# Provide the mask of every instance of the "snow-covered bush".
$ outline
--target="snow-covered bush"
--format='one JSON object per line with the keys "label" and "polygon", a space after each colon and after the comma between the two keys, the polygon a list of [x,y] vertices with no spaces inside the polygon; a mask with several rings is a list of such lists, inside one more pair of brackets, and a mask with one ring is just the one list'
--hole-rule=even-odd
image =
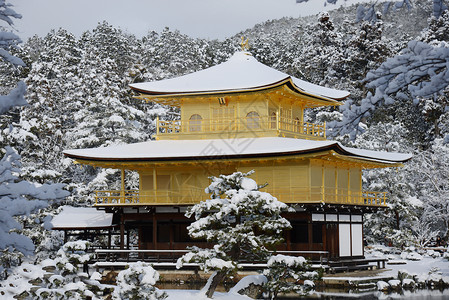
{"label": "snow-covered bush", "polygon": [[378,281],[376,285],[377,285],[377,289],[380,291],[388,291],[390,287],[390,286],[387,282],[383,281]]}
{"label": "snow-covered bush", "polygon": [[[276,299],[279,293],[287,293],[293,291],[302,294],[306,293],[310,289],[314,287],[314,284],[312,280],[318,280],[321,276],[317,271],[310,271],[310,265],[304,257],[297,257],[282,255],[278,255],[274,256],[271,256],[267,264],[267,268],[263,273],[268,279],[264,289],[271,299]],[[302,285],[297,282],[304,279],[304,285]]]}
{"label": "snow-covered bush", "polygon": [[147,300],[166,299],[167,294],[154,287],[154,286],[159,279],[159,273],[148,264],[143,262],[131,263],[128,268],[119,272],[116,278],[117,286],[113,294],[113,299],[121,299],[138,300],[143,299]]}
{"label": "snow-covered bush", "polygon": [[79,265],[91,259],[91,254],[86,253],[88,243],[81,241],[76,243],[71,242],[66,244],[59,250],[55,259],[47,259],[35,265],[27,263],[24,263],[12,270],[12,274],[4,281],[0,283],[0,296],[9,299],[19,295],[23,299],[84,299],[88,298],[93,299],[101,299],[102,294],[105,287],[99,281],[101,277],[100,273],[95,273],[89,278],[87,274],[80,271]]}
{"label": "snow-covered bush", "polygon": [[207,271],[211,270],[216,271],[206,293],[209,298],[213,295],[216,286],[228,276],[237,270],[239,261],[243,260],[250,261],[262,261],[268,258],[270,248],[282,241],[282,231],[291,227],[289,222],[279,214],[288,210],[287,205],[279,201],[274,197],[267,193],[259,191],[260,186],[253,180],[247,177],[254,172],[245,173],[237,172],[230,175],[221,175],[217,177],[211,177],[212,183],[206,188],[206,192],[211,194],[211,199],[199,203],[188,209],[186,217],[195,217],[195,221],[188,228],[190,236],[195,239],[203,239],[215,246],[210,249],[202,249],[195,247],[191,248],[191,252],[178,259],[177,267],[181,268],[184,263],[194,262],[199,263],[201,269]]}
{"label": "snow-covered bush", "polygon": [[[93,285],[99,287],[102,285],[96,280],[88,278],[87,274],[80,271],[80,267],[89,261],[93,258],[93,253],[88,253],[87,251],[90,244],[86,241],[78,241],[76,242],[69,242],[63,245],[61,249],[57,253],[57,257],[52,261],[54,264],[54,274],[49,277],[45,277],[41,287],[36,290],[30,292],[38,299],[49,299],[53,298],[64,299],[83,299],[86,297],[93,297],[93,299],[98,299],[92,291],[88,288]],[[50,262],[44,262],[48,268]],[[97,288],[96,291],[102,290],[101,288]]]}
{"label": "snow-covered bush", "polygon": [[88,252],[90,242],[79,240],[81,241],[68,242],[62,246],[62,247],[58,252],[58,258],[55,260],[62,265],[65,264],[70,264],[69,269],[78,270],[80,265],[86,264],[94,258],[94,252]]}

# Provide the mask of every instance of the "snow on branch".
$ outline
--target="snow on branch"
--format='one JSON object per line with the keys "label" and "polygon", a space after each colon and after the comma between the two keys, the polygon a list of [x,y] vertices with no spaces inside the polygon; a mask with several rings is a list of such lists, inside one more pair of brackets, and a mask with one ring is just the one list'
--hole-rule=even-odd
{"label": "snow on branch", "polygon": [[[17,106],[23,106],[28,104],[24,97],[25,95],[26,89],[26,85],[23,81],[19,81],[21,82],[18,82],[18,86],[14,89],[7,95],[0,95],[0,114],[3,114],[10,110],[12,107]],[[3,49],[0,49],[0,56],[1,54],[1,50]]]}
{"label": "snow on branch", "polygon": [[449,84],[449,48],[441,46],[433,46],[426,43],[414,40],[409,42],[407,47],[400,54],[388,59],[377,69],[368,73],[365,79],[366,87],[371,90],[358,106],[350,101],[347,101],[341,108],[343,115],[343,120],[329,125],[336,129],[340,129],[340,133],[347,133],[354,134],[358,129],[359,123],[363,118],[367,118],[379,107],[392,104],[398,99],[402,100],[411,98],[415,103],[421,98],[432,97],[441,94]]}
{"label": "snow on branch", "polygon": [[435,18],[439,18],[442,15],[444,11],[448,9],[448,8],[443,2],[443,0],[434,0],[433,3],[433,15]]}
{"label": "snow on branch", "polygon": [[11,8],[12,5],[4,0],[0,0],[0,20],[2,20],[8,23],[8,25],[12,26],[13,24],[11,17],[18,19],[21,19],[22,17],[23,16],[17,13],[12,9]]}
{"label": "snow on branch", "polygon": [[39,185],[21,180],[18,176],[20,169],[20,156],[12,147],[5,147],[6,152],[0,162],[0,249],[10,248],[18,250],[26,255],[31,254],[34,249],[34,245],[29,238],[10,231],[13,229],[20,229],[21,225],[14,218],[15,216],[28,215],[32,212],[47,206],[47,200],[59,200],[69,195],[69,192],[63,190],[64,184],[49,184]]}

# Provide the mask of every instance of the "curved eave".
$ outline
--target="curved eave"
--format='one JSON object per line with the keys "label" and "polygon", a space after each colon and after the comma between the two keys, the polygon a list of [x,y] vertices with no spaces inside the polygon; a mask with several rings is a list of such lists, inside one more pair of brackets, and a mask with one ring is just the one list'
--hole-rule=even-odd
{"label": "curved eave", "polygon": [[183,163],[192,163],[207,162],[211,163],[218,162],[240,160],[254,160],[282,158],[286,159],[308,157],[327,156],[329,161],[334,159],[358,164],[365,168],[399,167],[411,158],[395,161],[386,159],[382,159],[353,154],[342,147],[337,142],[326,146],[318,147],[311,149],[292,151],[264,153],[232,154],[205,156],[200,157],[197,155],[193,156],[159,157],[130,157],[126,158],[108,157],[97,157],[72,154],[64,152],[64,155],[74,160],[79,163],[95,166],[106,167],[112,167],[117,168],[117,165],[137,165],[151,163],[155,164],[160,163],[170,164]]}
{"label": "curved eave", "polygon": [[241,94],[250,93],[273,90],[281,87],[285,84],[291,92],[299,97],[304,97],[319,102],[320,105],[337,106],[343,104],[339,101],[346,99],[349,95],[349,93],[346,97],[335,99],[314,94],[301,89],[295,85],[291,77],[288,77],[280,81],[267,85],[244,89],[217,90],[209,91],[183,92],[177,92],[171,93],[152,91],[143,90],[130,86],[130,88],[141,94],[135,99],[141,99],[147,101],[151,101],[174,106],[180,106],[181,98],[183,100],[205,96],[227,96],[233,94]]}
{"label": "curved eave", "polygon": [[333,153],[333,157],[337,160],[346,162],[351,163],[357,164],[362,166],[362,168],[369,169],[377,168],[394,167],[402,167],[404,163],[400,162],[394,162],[381,160],[377,159],[367,158],[355,156],[350,156],[342,155],[337,153]]}

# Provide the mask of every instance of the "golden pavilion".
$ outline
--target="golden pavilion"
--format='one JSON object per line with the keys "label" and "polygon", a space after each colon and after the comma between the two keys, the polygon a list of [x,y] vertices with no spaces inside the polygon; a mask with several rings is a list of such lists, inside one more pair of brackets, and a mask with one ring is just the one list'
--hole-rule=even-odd
{"label": "golden pavilion", "polygon": [[[139,94],[137,98],[178,108],[180,112],[180,120],[157,120],[155,140],[140,143],[91,149],[66,150],[63,154],[79,163],[98,167],[122,170],[121,190],[96,191],[95,208],[113,213],[116,224],[120,229],[121,249],[125,248],[124,236],[129,229],[138,230],[138,249],[184,249],[190,245],[200,245],[204,243],[189,239],[186,227],[192,222],[184,216],[187,207],[209,198],[204,190],[209,184],[208,176],[256,170],[251,177],[260,184],[269,183],[262,189],[294,208],[296,212],[286,214],[292,225],[292,230],[285,233],[285,243],[279,246],[280,250],[328,251],[331,257],[364,257],[363,238],[363,213],[387,206],[387,195],[383,192],[366,191],[362,189],[362,173],[364,169],[397,167],[412,157],[408,154],[380,152],[345,147],[338,142],[327,140],[325,124],[304,123],[304,112],[308,109],[326,106],[337,106],[349,96],[348,92],[315,85],[276,70],[258,62],[249,52],[236,52],[227,62],[197,72],[168,80],[131,84],[131,88]],[[139,177],[139,190],[126,190],[126,170],[138,171]]]}

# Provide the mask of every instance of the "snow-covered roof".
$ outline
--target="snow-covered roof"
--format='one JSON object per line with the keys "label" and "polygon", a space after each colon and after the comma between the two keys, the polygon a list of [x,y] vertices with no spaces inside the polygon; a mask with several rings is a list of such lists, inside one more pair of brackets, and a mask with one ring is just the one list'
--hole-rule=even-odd
{"label": "snow-covered roof", "polygon": [[331,100],[341,100],[349,96],[349,92],[327,88],[307,82],[274,69],[259,62],[249,53],[245,52],[237,52],[227,61],[218,65],[193,73],[175,78],[158,81],[130,84],[131,88],[141,93],[154,95],[195,94],[227,92],[232,92],[258,89],[275,86],[285,82],[291,82],[297,91],[314,96]]}
{"label": "snow-covered roof", "polygon": [[80,229],[107,228],[112,226],[112,222],[113,214],[100,211],[95,208],[81,207],[63,206],[63,210],[59,214],[53,218],[51,222],[54,230],[61,229]]}
{"label": "snow-covered roof", "polygon": [[88,149],[70,150],[63,151],[65,155],[74,159],[79,159],[101,161],[156,161],[214,159],[227,159],[249,157],[258,157],[281,156],[310,153],[329,150],[333,150],[337,153],[345,156],[385,163],[390,164],[395,164],[409,160],[412,156],[409,154],[373,151],[346,147],[335,141],[320,141],[278,137],[265,137],[261,138],[220,139],[200,140],[162,140],[115,146]]}

